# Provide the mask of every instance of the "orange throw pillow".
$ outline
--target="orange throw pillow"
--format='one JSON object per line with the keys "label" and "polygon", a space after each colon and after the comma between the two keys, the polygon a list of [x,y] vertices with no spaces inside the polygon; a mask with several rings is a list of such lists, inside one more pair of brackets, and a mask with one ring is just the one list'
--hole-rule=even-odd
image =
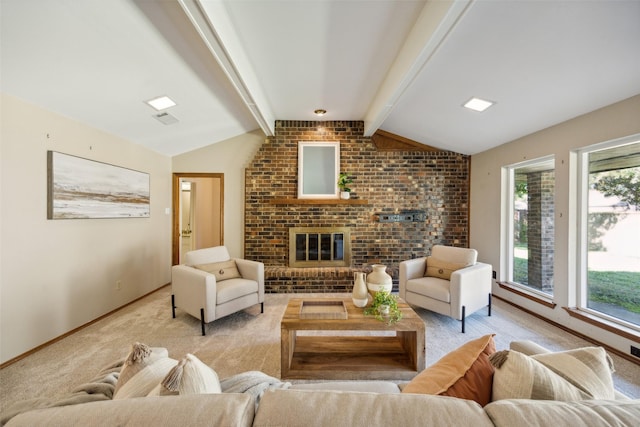
{"label": "orange throw pillow", "polygon": [[450,396],[475,401],[483,406],[491,402],[492,387],[494,368],[489,361],[489,356],[496,351],[495,344],[493,338],[495,334],[491,334],[471,341],[444,356],[434,364],[420,373],[404,387],[402,393],[411,393]]}

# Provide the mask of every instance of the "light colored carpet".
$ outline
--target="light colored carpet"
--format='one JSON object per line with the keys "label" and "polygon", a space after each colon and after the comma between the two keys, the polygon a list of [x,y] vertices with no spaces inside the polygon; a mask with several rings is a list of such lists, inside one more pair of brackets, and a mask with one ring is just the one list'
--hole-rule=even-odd
{"label": "light colored carpet", "polygon": [[[280,332],[279,323],[289,298],[307,296],[311,294],[270,294],[266,296],[265,313],[260,315],[259,305],[206,325],[207,336],[202,337],[198,320],[178,310],[176,319],[171,318],[170,287],[165,287],[139,301],[5,368],[0,371],[1,401],[0,411],[15,401],[37,397],[63,397],[75,387],[92,379],[103,367],[126,356],[132,343],[137,341],[168,349],[170,357],[180,359],[187,353],[192,353],[216,370],[222,379],[244,371],[257,370],[275,377],[280,376]],[[506,349],[511,341],[529,339],[555,351],[593,345],[500,301],[495,299],[491,318],[482,310],[467,318],[467,334],[460,333],[460,322],[422,309],[416,310],[426,323],[427,367],[444,355],[467,341],[494,332],[497,349]],[[640,367],[612,354],[616,369],[614,376],[616,388],[631,397],[640,398]],[[332,296],[344,294],[323,294],[320,296]]]}

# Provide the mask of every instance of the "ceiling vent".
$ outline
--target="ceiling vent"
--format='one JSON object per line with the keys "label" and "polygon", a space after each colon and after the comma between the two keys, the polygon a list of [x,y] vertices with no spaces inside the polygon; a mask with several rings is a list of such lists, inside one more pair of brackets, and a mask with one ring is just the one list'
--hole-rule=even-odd
{"label": "ceiling vent", "polygon": [[179,120],[175,117],[169,114],[169,113],[163,112],[152,116],[165,125],[169,125],[174,124],[179,122]]}

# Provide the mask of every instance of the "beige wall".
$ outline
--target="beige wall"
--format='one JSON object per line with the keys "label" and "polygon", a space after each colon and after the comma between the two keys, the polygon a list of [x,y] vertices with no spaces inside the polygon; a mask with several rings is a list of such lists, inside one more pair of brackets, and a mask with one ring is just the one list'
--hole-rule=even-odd
{"label": "beige wall", "polygon": [[501,265],[501,167],[549,155],[555,155],[556,175],[556,186],[554,290],[556,309],[550,309],[503,290],[494,284],[493,292],[497,295],[620,350],[628,354],[631,341],[622,338],[569,317],[563,307],[576,305],[574,286],[571,280],[573,274],[570,251],[575,239],[571,231],[574,215],[570,201],[570,181],[571,177],[570,152],[582,147],[640,133],[640,95],[576,118],[479,154],[472,156],[471,168],[470,239],[471,247],[478,249],[480,260],[491,264],[498,273],[498,279],[505,279],[506,266]]}
{"label": "beige wall", "polygon": [[[1,198],[0,213],[1,235],[0,270],[0,353],[2,362],[9,360],[94,319],[170,282],[171,250],[171,217],[164,210],[171,206],[171,159],[139,146],[3,94],[1,100]],[[47,220],[47,150],[52,150],[150,173],[151,195],[151,217],[141,219],[101,219]],[[116,280],[122,281],[121,290],[116,289]]]}
{"label": "beige wall", "polygon": [[[171,204],[171,172],[207,172],[224,174],[224,241],[233,256],[243,256],[244,210],[244,171],[265,139],[263,132],[256,131],[169,159],[131,143],[2,94],[0,106],[2,121],[0,140],[0,225],[0,357],[4,362],[65,333],[169,282],[171,259],[171,216],[164,212]],[[569,287],[569,151],[587,145],[640,133],[640,95],[630,99],[473,156],[471,172],[471,246],[479,250],[480,260],[491,263],[500,273],[500,178],[502,166],[551,154],[556,155],[556,239],[555,290],[558,307],[553,311],[494,287],[494,293],[628,353],[630,342],[569,318],[561,307],[571,303],[573,295]],[[46,150],[53,150],[147,172],[151,178],[151,217],[146,219],[46,220]],[[122,290],[116,290],[115,281],[122,280]]]}
{"label": "beige wall", "polygon": [[224,243],[227,247],[232,257],[242,257],[244,253],[244,189],[245,169],[265,139],[265,134],[258,130],[187,153],[172,157],[172,169],[174,173],[224,173]]}

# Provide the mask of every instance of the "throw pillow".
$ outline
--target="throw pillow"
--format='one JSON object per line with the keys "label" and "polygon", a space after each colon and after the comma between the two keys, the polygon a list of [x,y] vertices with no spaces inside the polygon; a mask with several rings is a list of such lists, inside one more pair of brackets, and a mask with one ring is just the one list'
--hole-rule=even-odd
{"label": "throw pillow", "polygon": [[168,352],[166,348],[154,348],[142,343],[136,342],[131,347],[131,349],[124,362],[119,375],[114,392],[115,395],[130,379],[147,366],[162,358],[168,358]]}
{"label": "throw pillow", "polygon": [[467,266],[467,264],[461,263],[457,263],[449,262],[435,258],[432,256],[427,256],[426,264],[427,266],[425,272],[425,277],[435,277],[447,280],[450,280],[451,274],[455,271],[459,269],[463,268]]}
{"label": "throw pillow", "polygon": [[187,354],[165,377],[160,384],[155,387],[149,394],[150,396],[155,395],[164,395],[177,394],[181,395],[204,394],[217,394],[222,392],[220,382],[217,373],[210,367],[205,364],[192,354]]}
{"label": "throw pillow", "polygon": [[494,369],[489,360],[489,356],[495,352],[494,333],[468,342],[457,349],[449,353],[432,365],[421,372],[403,388],[402,393],[412,393],[451,396],[474,401],[483,406],[491,402],[492,380]]}
{"label": "throw pillow", "polygon": [[586,348],[563,352],[542,354],[530,357],[516,351],[503,351],[495,353],[490,359],[496,368],[493,384],[493,400],[512,399],[555,400],[566,401],[592,399],[614,399],[615,397],[609,362],[603,348]]}
{"label": "throw pillow", "polygon": [[143,344],[135,343],[123,366],[113,397],[114,400],[146,396],[167,374],[176,364],[176,360],[169,358],[166,349],[162,348],[157,349],[151,348]]}
{"label": "throw pillow", "polygon": [[581,390],[593,399],[615,399],[615,390],[612,375],[614,371],[612,360],[603,347],[587,347],[560,352],[539,354],[530,356]]}
{"label": "throw pillow", "polygon": [[212,263],[195,265],[194,268],[200,269],[208,272],[215,275],[216,281],[229,280],[227,279],[237,278],[241,277],[241,276],[237,268],[236,262],[233,259],[228,261]]}

